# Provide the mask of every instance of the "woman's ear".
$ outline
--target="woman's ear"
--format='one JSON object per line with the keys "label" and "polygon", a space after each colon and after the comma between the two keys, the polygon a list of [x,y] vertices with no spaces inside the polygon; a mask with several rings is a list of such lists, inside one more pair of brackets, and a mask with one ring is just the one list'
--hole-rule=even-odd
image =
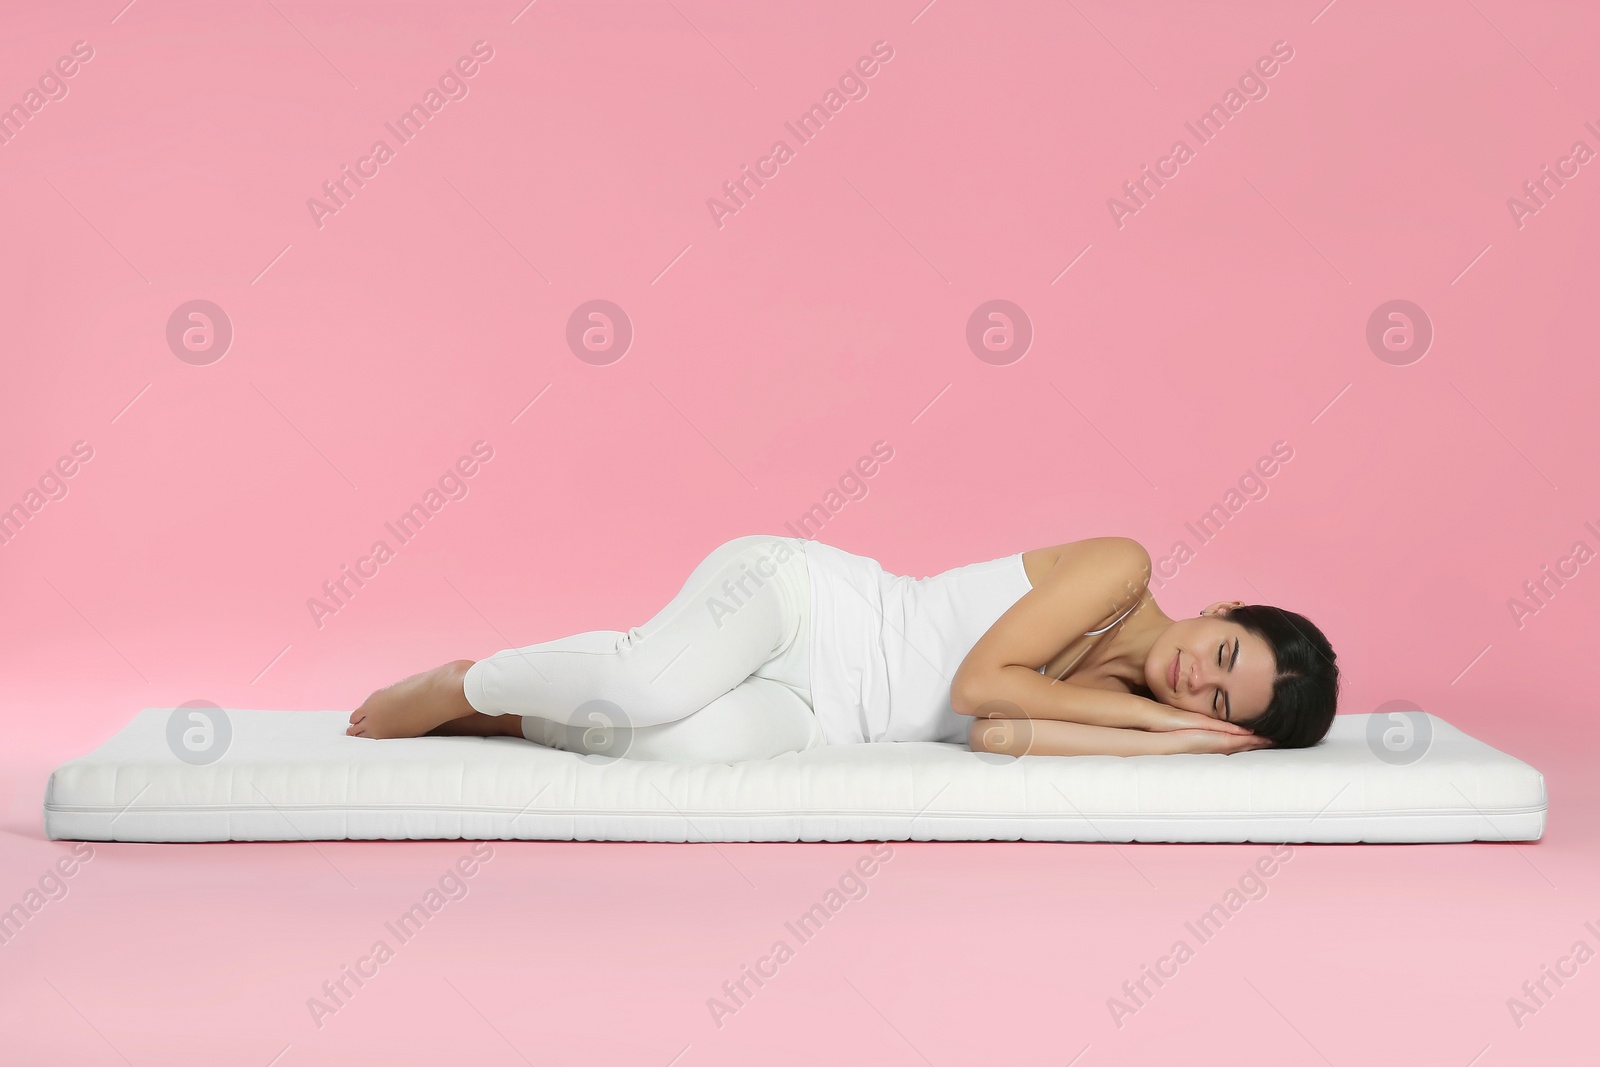
{"label": "woman's ear", "polygon": [[1225,617],[1233,608],[1242,606],[1242,601],[1234,601],[1216,602],[1201,611],[1200,615],[1215,615],[1221,617]]}

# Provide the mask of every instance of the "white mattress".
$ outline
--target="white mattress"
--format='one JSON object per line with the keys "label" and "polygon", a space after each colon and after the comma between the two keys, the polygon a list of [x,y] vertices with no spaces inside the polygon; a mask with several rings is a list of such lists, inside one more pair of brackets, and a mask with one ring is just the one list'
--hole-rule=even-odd
{"label": "white mattress", "polygon": [[499,839],[698,841],[986,840],[1264,842],[1438,842],[1539,839],[1548,805],[1543,778],[1535,769],[1428,715],[1431,739],[1423,757],[1402,765],[1380,758],[1368,741],[1369,715],[1338,715],[1327,740],[1314,749],[1128,757],[1003,757],[930,742],[823,747],[770,760],[698,766],[575,755],[512,738],[439,737],[379,741],[345,736],[348,713],[228,710],[231,737],[221,758],[203,766],[180,760],[167,745],[170,709],[147,709],[94,752],[57,768],[46,787],[45,830],[52,839],[183,842],[236,840]]}

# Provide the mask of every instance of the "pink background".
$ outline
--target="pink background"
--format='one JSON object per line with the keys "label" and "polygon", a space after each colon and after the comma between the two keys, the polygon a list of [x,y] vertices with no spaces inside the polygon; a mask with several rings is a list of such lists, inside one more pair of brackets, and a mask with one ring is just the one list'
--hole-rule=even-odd
{"label": "pink background", "polygon": [[[350,708],[375,687],[447,659],[648,618],[711,548],[737,534],[786,530],[882,439],[895,453],[817,536],[912,575],[1092,535],[1133,535],[1159,558],[1279,440],[1294,456],[1156,595],[1178,617],[1220,598],[1277,603],[1311,616],[1339,650],[1349,713],[1406,698],[1545,772],[1551,801],[1547,838],[1534,845],[1300,847],[1256,901],[1119,1030],[1105,1005],[1268,847],[904,844],[852,905],[719,1030],[705,1006],[868,846],[500,844],[470,889],[319,1030],[305,1003],[468,848],[463,842],[96,847],[94,857],[0,954],[0,1039],[18,1063],[363,1063],[962,1063],[1592,1063],[1600,963],[1591,963],[1518,1029],[1505,1001],[1597,926],[1593,699],[1600,565],[1587,565],[1520,627],[1507,603],[1600,525],[1594,321],[1600,162],[1590,162],[1520,228],[1506,202],[1600,125],[1599,18],[1583,5],[1302,3],[613,3],[340,4],[150,0],[40,5],[8,0],[0,37],[0,104],[18,99],[80,39],[95,54],[0,152],[0,309],[10,387],[0,392],[0,506],[17,502],[80,439],[95,454],[0,552],[6,744],[0,750],[0,907],[16,903],[69,845],[43,839],[39,802],[49,769],[96,746],[142,707]],[[307,603],[480,439],[495,458],[320,628]],[[1254,100],[1119,229],[1107,204],[1280,41],[1294,50]],[[308,205],[479,40],[494,57],[320,229]],[[567,348],[567,318],[592,298],[620,304],[636,334],[621,360],[595,366]],[[192,366],[167,347],[167,318],[193,298],[219,304],[235,330],[223,359]],[[1422,359],[1396,366],[1367,348],[1367,319],[1394,298],[1420,304],[1436,334]],[[995,366],[966,346],[967,318],[991,298],[1019,304],[1035,332],[1023,358]],[[784,130],[880,39],[894,54],[810,144]],[[705,202],[782,137],[795,156],[720,229]]]}

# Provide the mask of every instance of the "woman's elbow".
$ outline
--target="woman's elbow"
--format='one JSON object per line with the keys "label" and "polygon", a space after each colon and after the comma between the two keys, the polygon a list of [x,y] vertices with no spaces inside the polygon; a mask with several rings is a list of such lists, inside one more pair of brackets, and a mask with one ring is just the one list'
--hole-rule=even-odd
{"label": "woman's elbow", "polygon": [[958,675],[951,685],[951,708],[958,714],[980,719],[1025,717],[1025,713],[1013,701],[997,695],[993,674],[988,676],[964,677]]}
{"label": "woman's elbow", "polygon": [[950,695],[952,710],[958,714],[968,716],[975,716],[986,701],[970,677],[959,675],[952,682]]}
{"label": "woman's elbow", "polygon": [[969,727],[968,747],[973,752],[998,754],[1018,757],[1039,751],[1033,721],[1025,718],[989,718],[980,716],[973,719]]}
{"label": "woman's elbow", "polygon": [[990,723],[981,718],[974,718],[969,725],[968,740],[968,747],[972,752],[985,753],[991,751],[987,743],[990,736]]}

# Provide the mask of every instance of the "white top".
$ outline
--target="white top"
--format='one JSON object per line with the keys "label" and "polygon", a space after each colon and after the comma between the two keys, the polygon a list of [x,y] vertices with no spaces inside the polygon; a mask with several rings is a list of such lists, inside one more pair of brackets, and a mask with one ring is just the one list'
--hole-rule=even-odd
{"label": "white top", "polygon": [[922,580],[888,573],[875,560],[814,541],[805,542],[811,589],[811,700],[828,745],[889,741],[936,741],[965,744],[971,720],[952,711],[949,690],[956,670],[980,637],[1031,587],[1019,554],[958,567]]}

